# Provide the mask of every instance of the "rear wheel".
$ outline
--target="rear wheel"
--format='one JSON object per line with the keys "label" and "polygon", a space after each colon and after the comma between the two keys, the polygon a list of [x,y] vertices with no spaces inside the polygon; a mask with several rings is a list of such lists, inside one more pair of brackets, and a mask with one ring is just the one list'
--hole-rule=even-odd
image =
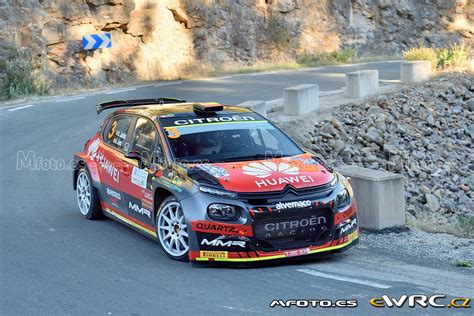
{"label": "rear wheel", "polygon": [[76,195],[79,208],[80,211],[83,216],[88,219],[96,219],[102,217],[103,213],[101,208],[97,191],[92,184],[91,178],[86,168],[81,168],[79,171],[76,184]]}
{"label": "rear wheel", "polygon": [[175,260],[182,261],[188,261],[189,243],[188,231],[185,221],[183,210],[181,205],[175,197],[171,196],[163,201],[159,208],[157,216],[156,225],[157,233],[159,242],[168,257]]}

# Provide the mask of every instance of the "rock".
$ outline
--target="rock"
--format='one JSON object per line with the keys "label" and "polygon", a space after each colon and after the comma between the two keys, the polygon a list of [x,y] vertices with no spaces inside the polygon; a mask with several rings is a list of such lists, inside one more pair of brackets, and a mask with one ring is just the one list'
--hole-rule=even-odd
{"label": "rock", "polygon": [[426,193],[431,193],[431,190],[425,185],[421,185],[420,189],[423,193],[428,194]]}
{"label": "rock", "polygon": [[372,142],[379,144],[383,143],[382,142],[382,139],[380,133],[376,128],[372,127],[368,129],[367,133],[363,136],[367,141]]}
{"label": "rock", "polygon": [[344,129],[343,128],[342,124],[341,123],[338,119],[333,117],[332,119],[331,117],[330,123],[335,127],[340,130]]}
{"label": "rock", "polygon": [[334,143],[333,147],[336,152],[336,153],[340,153],[342,150],[346,148],[346,151],[351,151],[347,149],[345,144],[344,142],[340,140],[336,140]]}
{"label": "rock", "polygon": [[425,193],[426,203],[427,205],[431,211],[435,212],[439,210],[440,209],[440,205],[438,199],[435,195],[428,193],[426,195]]}
{"label": "rock", "polygon": [[457,114],[462,113],[462,112],[464,108],[462,105],[457,105],[452,109],[452,113],[455,114]]}
{"label": "rock", "polygon": [[469,111],[474,111],[474,98],[472,98],[465,103],[467,105],[467,109],[471,110]]}

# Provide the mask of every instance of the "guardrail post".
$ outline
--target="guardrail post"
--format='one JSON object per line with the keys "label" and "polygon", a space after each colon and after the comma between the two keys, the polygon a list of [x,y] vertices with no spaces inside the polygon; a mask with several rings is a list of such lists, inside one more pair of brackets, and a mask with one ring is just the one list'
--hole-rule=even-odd
{"label": "guardrail post", "polygon": [[401,82],[403,83],[420,82],[429,79],[431,75],[431,61],[419,60],[421,61],[412,61],[402,62],[400,65]]}
{"label": "guardrail post", "polygon": [[350,177],[358,207],[358,215],[359,225],[364,228],[374,229],[378,230],[389,227],[401,226],[405,224],[405,200],[404,179],[403,175],[391,173],[386,171],[375,170],[354,166],[344,166],[337,169],[345,176]]}
{"label": "guardrail post", "polygon": [[379,77],[378,70],[364,70],[360,71],[352,72],[346,74],[346,94],[348,98],[358,99],[363,98],[369,95],[374,94],[377,92],[379,84],[378,83]]}
{"label": "guardrail post", "polygon": [[238,106],[248,108],[262,115],[262,116],[266,116],[267,114],[267,110],[266,101],[258,100],[250,100],[242,103],[238,104]]}
{"label": "guardrail post", "polygon": [[309,113],[318,109],[319,105],[319,85],[315,84],[303,84],[287,88],[284,89],[284,115],[301,115]]}

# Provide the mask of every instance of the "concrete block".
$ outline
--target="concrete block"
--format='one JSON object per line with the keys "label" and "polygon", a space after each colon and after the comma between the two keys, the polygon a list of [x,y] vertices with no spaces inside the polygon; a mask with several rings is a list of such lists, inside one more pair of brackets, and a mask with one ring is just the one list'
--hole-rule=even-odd
{"label": "concrete block", "polygon": [[420,82],[429,79],[431,75],[431,61],[408,61],[406,62],[402,62],[400,65],[401,82],[403,83]]}
{"label": "concrete block", "polygon": [[267,108],[266,101],[258,100],[250,100],[242,103],[238,104],[238,106],[248,108],[258,113],[263,116],[266,116],[267,114]]}
{"label": "concrete block", "polygon": [[377,92],[379,84],[378,82],[379,78],[378,70],[364,70],[360,71],[352,72],[346,74],[346,97],[356,99],[367,97],[366,96],[374,94]]}
{"label": "concrete block", "polygon": [[284,115],[301,115],[309,113],[318,109],[319,105],[319,86],[316,84],[303,84],[295,86],[284,89]]}
{"label": "concrete block", "polygon": [[344,166],[337,169],[345,176],[350,177],[358,207],[358,217],[360,226],[364,228],[377,229],[377,230],[389,227],[401,226],[405,224],[405,201],[404,176],[385,171],[375,170],[354,166]]}

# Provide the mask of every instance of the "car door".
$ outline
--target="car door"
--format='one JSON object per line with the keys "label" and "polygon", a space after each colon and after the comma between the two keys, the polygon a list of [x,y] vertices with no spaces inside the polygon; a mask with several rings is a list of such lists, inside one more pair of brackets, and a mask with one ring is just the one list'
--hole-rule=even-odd
{"label": "car door", "polygon": [[116,212],[120,212],[119,216],[127,213],[127,209],[124,202],[124,197],[121,191],[121,184],[127,171],[122,164],[124,157],[130,146],[130,131],[136,119],[132,116],[126,115],[117,115],[111,117],[105,126],[102,132],[102,141],[95,156],[101,181],[100,194],[104,209],[108,209]]}
{"label": "car door", "polygon": [[151,187],[151,179],[157,172],[157,166],[154,162],[154,158],[157,150],[161,152],[162,148],[158,139],[158,132],[154,123],[150,120],[144,117],[137,117],[133,130],[131,132],[131,144],[127,157],[123,159],[124,168],[128,168],[128,174],[121,183],[121,189],[125,196],[125,202],[127,207],[128,215],[139,223],[142,229],[152,234],[155,230],[154,226],[153,209],[154,194]]}

